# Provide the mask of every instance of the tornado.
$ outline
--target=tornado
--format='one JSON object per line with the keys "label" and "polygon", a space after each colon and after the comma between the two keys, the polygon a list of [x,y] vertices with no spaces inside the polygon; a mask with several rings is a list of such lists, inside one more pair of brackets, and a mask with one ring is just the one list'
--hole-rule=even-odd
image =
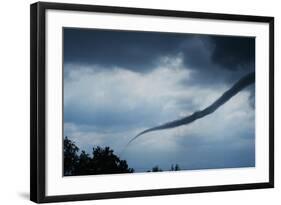
{"label": "tornado", "polygon": [[240,79],[229,89],[226,91],[216,100],[210,105],[204,109],[200,111],[195,111],[194,113],[183,118],[168,122],[161,125],[146,129],[139,133],[135,136],[127,143],[126,147],[140,136],[150,132],[161,130],[174,128],[185,125],[189,124],[212,113],[214,112],[220,107],[228,101],[234,96],[248,86],[254,83],[255,83],[255,72],[251,72]]}

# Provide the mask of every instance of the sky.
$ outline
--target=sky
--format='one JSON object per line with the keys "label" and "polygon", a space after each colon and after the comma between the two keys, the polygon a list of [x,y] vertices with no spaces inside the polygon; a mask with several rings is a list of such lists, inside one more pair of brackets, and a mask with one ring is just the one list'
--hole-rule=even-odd
{"label": "sky", "polygon": [[188,125],[166,130],[155,131],[141,136],[125,148],[126,144],[137,134],[145,129],[184,117],[210,105],[243,76],[255,70],[255,37],[249,37],[150,32],[68,28],[64,28],[64,67],[64,135],[75,142],[81,150],[91,153],[93,146],[109,146],[121,159],[125,159],[130,167],[139,172],[150,170],[153,166],[158,166],[164,170],[168,170],[177,163],[182,170],[251,167],[255,166],[255,88],[254,84],[241,91],[215,112]]}

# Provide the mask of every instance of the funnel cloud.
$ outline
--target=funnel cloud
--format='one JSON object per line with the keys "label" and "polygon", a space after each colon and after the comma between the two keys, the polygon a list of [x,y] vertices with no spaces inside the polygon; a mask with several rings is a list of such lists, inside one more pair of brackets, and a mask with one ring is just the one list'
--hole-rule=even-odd
{"label": "funnel cloud", "polygon": [[176,120],[154,127],[145,130],[136,135],[135,137],[131,139],[127,145],[127,146],[139,137],[144,134],[147,133],[160,130],[169,129],[181,126],[186,125],[206,116],[214,112],[221,106],[246,87],[254,83],[255,83],[255,72],[252,72],[243,77],[238,81],[228,90],[220,97],[208,107],[200,111],[197,111],[192,114],[181,119]]}

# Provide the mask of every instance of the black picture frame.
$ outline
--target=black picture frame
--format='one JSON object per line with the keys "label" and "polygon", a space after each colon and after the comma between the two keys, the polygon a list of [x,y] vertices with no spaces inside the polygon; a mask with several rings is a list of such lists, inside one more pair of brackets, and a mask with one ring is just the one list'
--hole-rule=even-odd
{"label": "black picture frame", "polygon": [[[136,8],[102,6],[75,4],[55,3],[39,2],[31,5],[30,10],[30,199],[35,202],[40,203],[69,201],[102,199],[146,196],[208,192],[238,190],[268,188],[274,188],[274,17],[257,16],[225,14],[209,13],[181,11],[163,10]],[[226,20],[233,21],[261,22],[269,24],[269,117],[269,181],[261,183],[237,184],[198,187],[176,188],[152,190],[126,191],[118,192],[96,193],[67,195],[51,196],[46,196],[46,183],[45,179],[46,173],[46,134],[45,120],[46,114],[46,95],[45,91],[46,87],[45,75],[46,71],[45,64],[46,64],[45,53],[45,39],[46,33],[45,29],[46,21],[46,10],[50,9],[74,11],[99,12],[104,13],[117,13],[133,15],[140,15],[159,16],[204,19]]]}

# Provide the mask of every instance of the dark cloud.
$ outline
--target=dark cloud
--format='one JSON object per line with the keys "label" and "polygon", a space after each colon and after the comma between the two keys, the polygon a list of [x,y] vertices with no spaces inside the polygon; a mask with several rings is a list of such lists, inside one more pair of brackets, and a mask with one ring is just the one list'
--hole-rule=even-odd
{"label": "dark cloud", "polygon": [[170,57],[181,56],[185,67],[194,71],[193,76],[193,81],[203,85],[214,86],[214,81],[231,84],[247,73],[254,71],[255,67],[255,38],[251,37],[227,36],[192,34],[153,32],[127,31],[71,28],[64,28],[64,63],[75,63],[82,64],[97,65],[105,69],[110,69],[116,67],[120,67],[137,72],[148,72],[156,68],[159,63],[159,59],[167,56]]}
{"label": "dark cloud", "polygon": [[208,73],[208,69],[210,69],[210,66],[213,66],[211,60],[211,54],[213,49],[213,45],[210,42],[210,40],[211,36],[206,35],[190,34],[190,37],[181,42],[179,47],[178,48],[178,52],[182,54],[184,59],[184,64],[190,68],[193,69],[199,69],[206,70]]}
{"label": "dark cloud", "polygon": [[211,38],[211,42],[212,42],[214,46],[214,50],[212,54],[212,61],[216,64],[217,64],[226,69],[232,70],[243,69],[249,69],[250,65],[255,63],[255,38],[253,37],[246,37],[216,36],[212,36]]}
{"label": "dark cloud", "polygon": [[108,68],[117,66],[136,71],[143,72],[155,65],[157,59],[161,56],[176,54],[176,50],[180,42],[186,38],[190,38],[179,34],[167,34],[155,32],[141,32],[109,30],[89,29],[78,29],[64,28],[64,60],[69,63],[94,64],[101,65]]}
{"label": "dark cloud", "polygon": [[198,35],[198,34],[184,41],[180,44],[179,51],[183,56],[185,66],[194,71],[193,76],[193,82],[205,86],[216,86],[218,83],[229,84],[229,85],[233,83],[243,76],[255,70],[255,39],[250,37],[206,35]]}

